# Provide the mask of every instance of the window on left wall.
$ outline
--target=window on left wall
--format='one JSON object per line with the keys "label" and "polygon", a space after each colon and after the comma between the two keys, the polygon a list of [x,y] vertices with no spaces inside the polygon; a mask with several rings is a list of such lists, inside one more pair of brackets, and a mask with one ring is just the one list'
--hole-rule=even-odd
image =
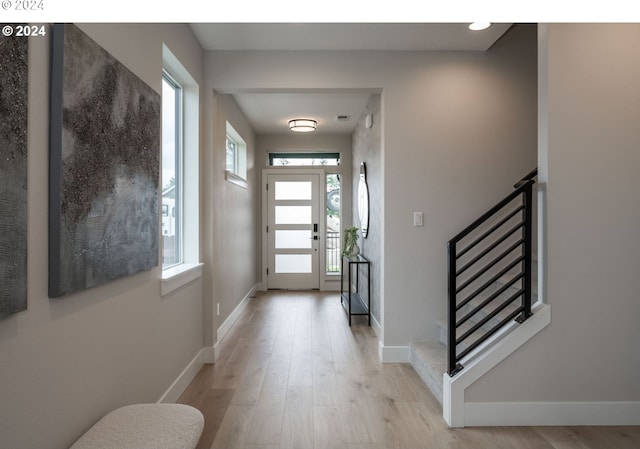
{"label": "window on left wall", "polygon": [[225,150],[226,165],[225,178],[226,180],[244,188],[248,188],[247,173],[247,144],[241,136],[228,121],[226,124],[226,139]]}
{"label": "window on left wall", "polygon": [[162,169],[161,173],[162,195],[162,220],[161,224],[162,244],[162,264],[163,270],[182,263],[182,170],[183,151],[182,136],[182,119],[183,113],[182,109],[183,101],[182,86],[165,71],[163,75],[162,86]]}
{"label": "window on left wall", "polygon": [[162,117],[162,155],[161,178],[162,194],[161,217],[162,269],[161,294],[165,295],[201,276],[202,270],[199,251],[200,222],[199,213],[199,154],[200,150],[199,129],[199,111],[200,107],[199,86],[189,73],[167,47],[163,46],[162,100],[163,104]]}

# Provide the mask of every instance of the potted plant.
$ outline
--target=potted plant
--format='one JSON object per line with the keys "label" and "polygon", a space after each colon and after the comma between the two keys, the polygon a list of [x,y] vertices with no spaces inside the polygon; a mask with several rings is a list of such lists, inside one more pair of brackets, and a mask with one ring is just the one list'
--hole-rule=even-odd
{"label": "potted plant", "polygon": [[359,228],[355,227],[351,227],[344,230],[344,242],[342,254],[347,257],[352,256],[356,256],[360,250],[357,244],[358,238],[358,234]]}

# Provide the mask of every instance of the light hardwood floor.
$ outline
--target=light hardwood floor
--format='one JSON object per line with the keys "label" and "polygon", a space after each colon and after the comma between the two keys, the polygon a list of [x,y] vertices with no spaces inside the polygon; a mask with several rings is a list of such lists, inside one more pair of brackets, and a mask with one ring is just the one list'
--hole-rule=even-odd
{"label": "light hardwood floor", "polygon": [[441,407],[408,364],[380,364],[377,355],[377,340],[373,330],[359,319],[350,329],[336,293],[312,292],[269,292],[257,294],[220,344],[220,356],[215,365],[205,365],[178,402],[196,406],[205,415],[205,428],[197,448],[206,449],[411,449],[640,449],[640,427],[512,427],[449,429],[443,420]]}

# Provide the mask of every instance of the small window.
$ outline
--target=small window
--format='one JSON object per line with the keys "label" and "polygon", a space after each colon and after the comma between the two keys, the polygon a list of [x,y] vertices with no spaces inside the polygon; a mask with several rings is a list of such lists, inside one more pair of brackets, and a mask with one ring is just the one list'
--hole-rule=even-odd
{"label": "small window", "polygon": [[246,165],[247,159],[247,145],[238,132],[227,121],[226,128],[226,180],[238,185],[244,188],[248,188],[247,177],[247,169]]}
{"label": "small window", "polygon": [[227,134],[226,141],[226,170],[227,170],[237,175],[238,169],[238,145],[236,141]]}
{"label": "small window", "polygon": [[292,152],[288,153],[269,153],[269,166],[339,166],[340,157],[339,153],[327,152]]}

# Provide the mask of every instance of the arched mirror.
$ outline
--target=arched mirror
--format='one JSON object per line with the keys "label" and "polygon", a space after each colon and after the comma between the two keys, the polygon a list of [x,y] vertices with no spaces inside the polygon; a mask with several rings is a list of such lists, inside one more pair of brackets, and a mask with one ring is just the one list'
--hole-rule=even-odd
{"label": "arched mirror", "polygon": [[361,229],[361,234],[363,238],[366,238],[368,233],[369,215],[369,195],[366,177],[366,166],[364,162],[361,162],[358,189],[358,212]]}

